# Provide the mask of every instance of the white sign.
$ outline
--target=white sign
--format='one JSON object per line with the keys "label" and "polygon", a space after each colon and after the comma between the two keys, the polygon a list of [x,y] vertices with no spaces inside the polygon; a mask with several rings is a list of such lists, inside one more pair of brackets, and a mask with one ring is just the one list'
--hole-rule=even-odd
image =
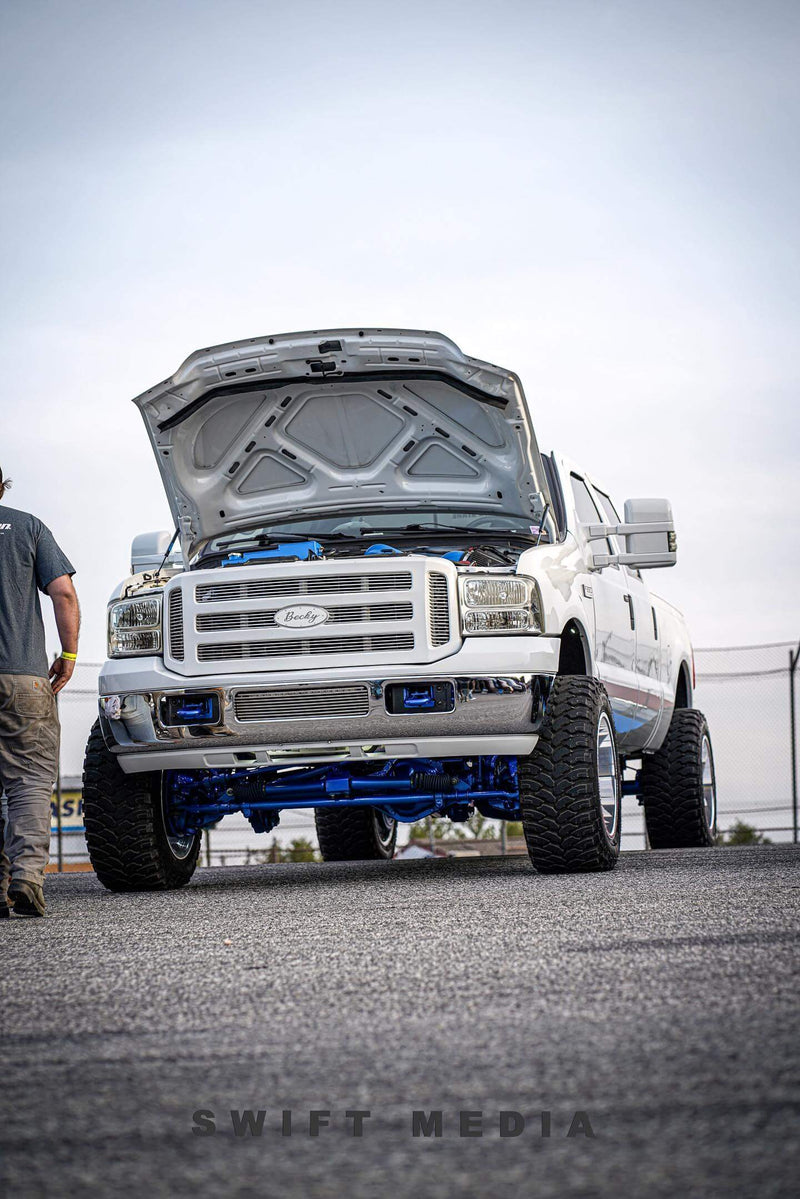
{"label": "white sign", "polygon": [[329,611],[323,607],[312,605],[294,605],[278,609],[274,615],[275,624],[281,627],[305,629],[321,625],[329,619],[330,615]]}

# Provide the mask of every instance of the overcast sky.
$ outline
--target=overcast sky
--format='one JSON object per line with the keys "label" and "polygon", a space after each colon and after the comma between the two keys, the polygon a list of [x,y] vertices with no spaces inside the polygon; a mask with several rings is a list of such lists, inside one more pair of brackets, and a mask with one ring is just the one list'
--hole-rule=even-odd
{"label": "overcast sky", "polygon": [[197,347],[242,337],[319,327],[374,325],[440,329],[465,350],[520,372],[543,448],[558,447],[596,474],[616,497],[665,494],[673,500],[679,536],[679,567],[650,574],[652,584],[684,609],[700,646],[800,637],[798,606],[798,212],[799,4],[795,3],[600,2],[366,3],[136,1],[2,0],[2,197],[0,464],[16,483],[6,502],[41,515],[75,563],[84,613],[83,657],[103,658],[105,601],[127,569],[130,540],[137,531],[169,527],[169,513],[133,396],[168,375]]}

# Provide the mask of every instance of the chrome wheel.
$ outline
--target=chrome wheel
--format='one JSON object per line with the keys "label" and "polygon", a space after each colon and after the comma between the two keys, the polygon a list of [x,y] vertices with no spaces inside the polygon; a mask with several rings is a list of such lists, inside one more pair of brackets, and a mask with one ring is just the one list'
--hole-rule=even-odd
{"label": "chrome wheel", "polygon": [[165,836],[171,852],[176,861],[182,861],[189,857],[193,850],[197,834],[176,833],[172,831],[172,823],[169,815],[167,789],[164,779],[162,775],[161,786],[161,812]]}
{"label": "chrome wheel", "polygon": [[701,746],[701,763],[703,800],[705,817],[709,830],[714,831],[716,816],[716,795],[714,769],[709,737],[704,734]]}
{"label": "chrome wheel", "polygon": [[395,835],[396,821],[383,810],[379,808],[373,808],[376,837],[381,846],[384,850],[388,850],[392,845],[393,839]]}
{"label": "chrome wheel", "polygon": [[620,802],[619,767],[613,730],[608,714],[604,710],[599,717],[597,733],[597,756],[598,786],[604,826],[608,839],[613,843],[617,840]]}

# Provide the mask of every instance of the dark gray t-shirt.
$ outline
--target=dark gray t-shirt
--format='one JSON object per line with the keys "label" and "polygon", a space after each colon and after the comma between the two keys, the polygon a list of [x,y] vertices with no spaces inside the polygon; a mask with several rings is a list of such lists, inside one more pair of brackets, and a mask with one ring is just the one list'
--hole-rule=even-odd
{"label": "dark gray t-shirt", "polygon": [[33,515],[0,505],[0,674],[22,674],[46,677],[49,669],[39,595],[55,579],[66,574],[74,575],[75,569],[56,543],[49,529]]}

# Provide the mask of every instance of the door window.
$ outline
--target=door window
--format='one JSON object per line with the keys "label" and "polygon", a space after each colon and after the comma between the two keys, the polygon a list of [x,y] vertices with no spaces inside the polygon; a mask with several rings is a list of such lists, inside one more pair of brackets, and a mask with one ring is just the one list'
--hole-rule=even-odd
{"label": "door window", "polygon": [[[620,524],[623,523],[610,496],[603,492],[593,485],[594,491],[604,511],[607,522]],[[624,552],[624,547],[620,545],[619,539],[615,537],[610,539],[613,544],[614,548],[613,552],[620,553]],[[639,571],[630,567],[626,567],[627,573],[637,579],[641,580],[641,575]]]}
{"label": "door window", "polygon": [[596,523],[602,519],[600,514],[583,479],[574,474],[570,475],[578,518],[583,523]]}
{"label": "door window", "polygon": [[[573,473],[570,477],[578,519],[582,524],[608,523],[599,510],[584,480]],[[609,554],[615,552],[607,538],[605,542]],[[603,542],[593,542],[598,545]]]}

